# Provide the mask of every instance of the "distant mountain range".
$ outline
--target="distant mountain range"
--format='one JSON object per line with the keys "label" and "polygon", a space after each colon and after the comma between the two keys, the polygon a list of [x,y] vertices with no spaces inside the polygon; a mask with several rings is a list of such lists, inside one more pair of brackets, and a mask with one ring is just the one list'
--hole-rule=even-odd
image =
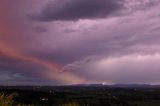
{"label": "distant mountain range", "polygon": [[111,87],[124,88],[160,88],[160,85],[156,85],[142,84],[114,84],[116,85],[111,85]]}
{"label": "distant mountain range", "polygon": [[111,85],[99,84],[78,84],[74,85],[63,85],[59,86],[61,85],[57,86],[26,86],[28,85],[24,86],[0,86],[0,89],[15,89],[17,88],[20,89],[18,88],[23,89],[27,89],[42,88],[47,88],[62,87],[101,87],[116,88],[160,88],[160,85],[156,85],[142,84],[115,84]]}
{"label": "distant mountain range", "polygon": [[111,85],[97,84],[80,84],[76,85],[71,85],[74,86],[79,86],[92,87],[104,87],[117,88],[160,88],[160,85],[156,85],[142,84],[115,84]]}

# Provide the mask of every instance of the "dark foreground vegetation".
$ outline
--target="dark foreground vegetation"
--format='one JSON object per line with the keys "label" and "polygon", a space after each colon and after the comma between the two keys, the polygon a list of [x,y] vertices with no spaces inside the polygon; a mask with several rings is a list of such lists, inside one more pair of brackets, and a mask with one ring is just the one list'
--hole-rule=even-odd
{"label": "dark foreground vegetation", "polygon": [[22,86],[24,87],[0,87],[0,106],[5,101],[9,104],[5,105],[1,106],[160,106],[160,88],[158,87],[119,87],[99,86],[71,86],[51,87],[42,87],[38,86],[34,87]]}

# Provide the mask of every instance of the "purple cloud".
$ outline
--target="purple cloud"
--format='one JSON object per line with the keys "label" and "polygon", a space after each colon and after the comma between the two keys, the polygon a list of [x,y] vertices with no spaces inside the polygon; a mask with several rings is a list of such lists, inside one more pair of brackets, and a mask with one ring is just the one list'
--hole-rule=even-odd
{"label": "purple cloud", "polygon": [[[9,15],[3,14],[0,21],[0,74],[2,75],[0,83],[25,83],[33,82],[41,84],[63,84],[99,82],[118,83],[130,83],[134,82],[143,83],[159,83],[159,67],[158,63],[160,62],[159,56],[160,52],[160,36],[159,27],[160,16],[159,14],[160,4],[159,0],[152,1],[150,0],[91,0],[66,0],[33,0],[22,1],[20,0],[16,0],[12,5],[12,9],[4,9],[8,12],[0,12],[3,13],[9,13]],[[39,21],[28,19],[27,14],[32,14],[32,19],[35,15]],[[8,77],[12,78],[15,81],[7,80]],[[88,6],[94,6],[91,8]],[[83,12],[77,12],[81,10]],[[0,5],[2,5],[1,1]]]}
{"label": "purple cloud", "polygon": [[115,14],[115,12],[120,11],[123,7],[124,0],[89,0],[64,0],[66,1],[60,0],[55,0],[52,2],[48,3],[48,5],[44,6],[46,7],[42,9],[39,14],[35,15],[31,15],[31,18],[36,20],[49,22],[50,21],[62,20],[63,21],[72,21],[82,19],[89,19],[104,18],[108,16],[111,16]]}

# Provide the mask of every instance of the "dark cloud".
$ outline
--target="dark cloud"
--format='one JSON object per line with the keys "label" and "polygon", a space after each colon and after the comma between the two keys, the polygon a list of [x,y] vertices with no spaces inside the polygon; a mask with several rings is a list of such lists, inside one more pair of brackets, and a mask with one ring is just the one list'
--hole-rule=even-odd
{"label": "dark cloud", "polygon": [[43,21],[50,21],[61,20],[65,21],[72,20],[86,19],[103,18],[107,16],[113,15],[116,11],[118,11],[123,8],[123,4],[124,0],[64,0],[54,0],[56,1],[52,2],[45,6],[40,13],[41,14],[32,15],[31,18],[36,20]]}
{"label": "dark cloud", "polygon": [[6,56],[1,56],[0,54],[0,85],[38,85],[38,84],[42,85],[46,84],[44,85],[52,85],[53,83],[56,84],[61,83],[57,81],[51,81],[47,79],[43,78],[43,76],[39,74],[44,68],[37,65],[37,66],[34,64],[29,63],[24,61],[13,59]]}
{"label": "dark cloud", "polygon": [[3,70],[16,70],[17,72],[30,73],[35,74],[36,72],[40,72],[41,69],[43,69],[43,67],[39,67],[38,65],[32,64],[28,62],[23,61],[10,58],[6,56],[0,56],[0,71]]}
{"label": "dark cloud", "polygon": [[49,80],[43,79],[42,78],[32,74],[26,74],[25,72],[25,74],[22,72],[18,72],[15,70],[5,70],[0,68],[0,84],[3,85],[50,85],[54,84],[52,83],[57,84],[61,82],[55,81],[54,82]]}

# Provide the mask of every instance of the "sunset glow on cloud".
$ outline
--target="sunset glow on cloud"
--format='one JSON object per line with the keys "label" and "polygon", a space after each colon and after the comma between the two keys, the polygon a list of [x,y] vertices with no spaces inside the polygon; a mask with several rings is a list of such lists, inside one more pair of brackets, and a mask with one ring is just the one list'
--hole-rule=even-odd
{"label": "sunset glow on cloud", "polygon": [[138,83],[159,84],[160,69],[159,65],[160,59],[160,27],[159,23],[160,19],[159,11],[160,7],[160,0],[82,0],[16,0],[1,0],[0,3],[0,67],[0,85],[46,85],[69,84],[77,84],[100,83],[105,82],[109,84],[118,83]]}

